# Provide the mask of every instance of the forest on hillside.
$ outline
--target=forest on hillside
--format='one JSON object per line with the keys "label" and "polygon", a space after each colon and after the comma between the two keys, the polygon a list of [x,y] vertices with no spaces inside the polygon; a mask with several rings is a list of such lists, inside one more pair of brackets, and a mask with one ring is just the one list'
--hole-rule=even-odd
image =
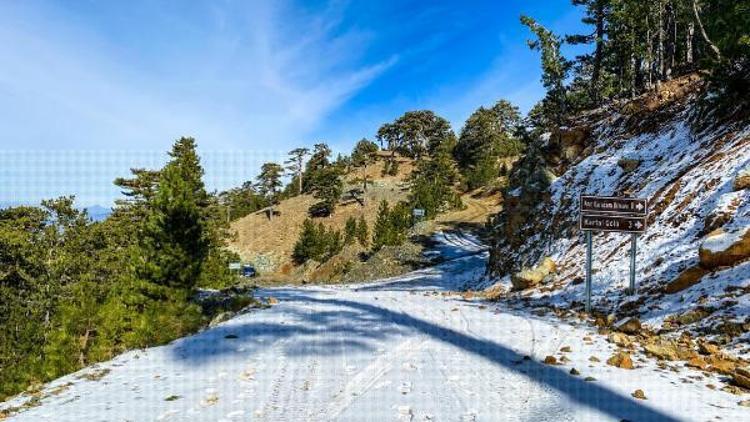
{"label": "forest on hillside", "polygon": [[[374,248],[402,242],[410,208],[423,208],[429,218],[458,205],[457,192],[497,186],[500,175],[539,181],[539,189],[545,189],[546,175],[538,170],[538,144],[542,134],[565,125],[577,115],[612,101],[634,98],[677,76],[698,72],[704,81],[695,125],[707,125],[730,119],[746,119],[750,112],[750,1],[661,0],[652,2],[629,0],[572,0],[584,13],[589,34],[555,34],[529,16],[520,19],[530,32],[529,48],[539,51],[546,95],[525,117],[505,99],[474,111],[456,135],[447,120],[428,110],[409,111],[379,128],[374,140],[359,140],[350,155],[331,158],[332,152],[325,142],[292,150],[286,163],[264,163],[256,181],[219,193],[208,192],[203,182],[203,172],[193,138],[178,139],[169,153],[170,160],[162,169],[133,169],[131,177],[114,180],[124,193],[110,217],[97,223],[75,208],[73,196],[43,201],[40,206],[17,206],[0,210],[0,399],[130,349],[162,344],[192,332],[205,325],[212,315],[193,299],[199,287],[228,287],[235,281],[226,264],[236,258],[226,251],[228,221],[267,208],[272,219],[274,205],[283,199],[310,193],[319,201],[309,210],[311,219],[302,232],[295,258],[298,262],[334,254],[341,243],[356,241]],[[311,221],[334,212],[342,192],[342,174],[368,168],[379,148],[416,160],[407,203],[383,205],[375,228],[354,220],[342,236]],[[589,54],[567,59],[560,48],[565,44],[589,45]],[[502,158],[524,156],[509,170]],[[385,172],[397,172],[398,160],[388,160]],[[230,305],[238,308],[249,303],[249,299]],[[366,175],[361,182],[363,191],[369,187]]]}

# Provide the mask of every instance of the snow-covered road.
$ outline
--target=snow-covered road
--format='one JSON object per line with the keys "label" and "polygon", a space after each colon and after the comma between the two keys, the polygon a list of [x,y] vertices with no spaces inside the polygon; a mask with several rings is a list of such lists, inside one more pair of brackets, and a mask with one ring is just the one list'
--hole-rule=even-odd
{"label": "snow-covered road", "polygon": [[[482,275],[485,254],[467,243],[465,250],[479,252],[392,280],[365,285],[264,289],[257,294],[276,297],[280,302],[268,309],[249,312],[214,328],[164,346],[130,353],[51,383],[41,405],[29,409],[10,419],[21,421],[242,421],[471,421],[528,420],[532,421],[669,420],[741,420],[750,410],[737,406],[737,396],[707,388],[705,384],[721,385],[717,379],[686,368],[676,372],[658,369],[652,360],[636,356],[637,370],[609,367],[605,362],[615,349],[590,327],[559,322],[549,316],[540,316],[444,292],[457,289]],[[542,364],[546,355],[566,356],[567,362],[557,366]],[[630,396],[635,389],[643,389],[648,400],[637,400]],[[80,378],[86,373],[105,375],[97,381]],[[23,396],[0,406],[23,403]],[[581,375],[570,375],[571,368],[576,368]],[[567,345],[571,352],[559,351]]]}

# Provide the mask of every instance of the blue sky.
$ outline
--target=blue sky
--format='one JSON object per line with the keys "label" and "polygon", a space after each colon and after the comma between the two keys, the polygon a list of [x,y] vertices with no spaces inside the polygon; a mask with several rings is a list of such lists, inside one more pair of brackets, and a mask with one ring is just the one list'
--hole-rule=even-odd
{"label": "blue sky", "polygon": [[300,2],[273,0],[223,1],[0,1],[0,125],[3,129],[0,150],[0,202],[30,202],[63,194],[76,194],[81,205],[108,204],[118,195],[110,181],[133,166],[159,166],[174,139],[184,135],[198,139],[210,188],[223,189],[253,177],[263,160],[283,160],[283,154],[294,147],[326,140],[335,150],[346,151],[361,137],[373,137],[379,126],[412,109],[431,109],[450,120],[457,132],[472,110],[505,97],[526,112],[542,95],[538,53],[530,51],[524,41],[531,36],[518,20],[521,12],[534,17],[558,33],[580,32],[580,12],[567,1],[322,1]]}

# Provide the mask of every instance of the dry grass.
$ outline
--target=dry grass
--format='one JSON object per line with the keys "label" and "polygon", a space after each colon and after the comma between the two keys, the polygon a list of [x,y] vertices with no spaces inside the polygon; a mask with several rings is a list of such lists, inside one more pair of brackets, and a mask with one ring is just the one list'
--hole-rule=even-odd
{"label": "dry grass", "polygon": [[[239,254],[243,261],[255,262],[259,255],[271,259],[275,267],[274,276],[287,276],[293,269],[291,254],[304,220],[308,217],[308,208],[318,200],[310,195],[301,195],[281,202],[275,209],[280,214],[269,220],[264,212],[253,213],[232,223],[231,228],[236,237],[230,244],[229,249]],[[371,231],[375,221],[379,204],[384,199],[393,204],[407,198],[408,188],[404,185],[404,181],[413,168],[410,162],[400,163],[398,176],[380,176],[383,164],[376,163],[368,168],[368,180],[375,182],[369,185],[364,206],[355,201],[344,201],[338,205],[334,214],[324,218],[315,218],[314,222],[321,222],[326,225],[343,231],[346,220],[352,216],[358,218],[363,215]],[[345,189],[359,186],[362,170],[356,169],[345,177]]]}

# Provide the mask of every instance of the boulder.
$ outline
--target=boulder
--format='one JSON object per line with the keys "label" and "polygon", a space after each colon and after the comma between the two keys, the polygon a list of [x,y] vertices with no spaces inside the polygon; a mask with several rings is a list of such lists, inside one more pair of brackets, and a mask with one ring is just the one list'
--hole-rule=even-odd
{"label": "boulder", "polygon": [[698,350],[700,354],[707,355],[713,355],[719,353],[719,349],[717,345],[708,342],[702,339],[697,340]]}
{"label": "boulder", "polygon": [[511,282],[514,290],[523,290],[535,286],[544,280],[556,271],[557,267],[555,262],[549,257],[545,257],[535,268],[527,268],[511,276]]}
{"label": "boulder", "polygon": [[611,356],[606,362],[608,365],[624,369],[634,369],[633,363],[631,358],[629,354],[625,352],[618,352]]}
{"label": "boulder", "polygon": [[735,191],[742,190],[750,188],[750,167],[742,170],[738,173],[734,180],[733,184],[733,188]]}
{"label": "boulder", "polygon": [[640,164],[640,160],[636,159],[628,158],[622,158],[617,162],[618,166],[622,168],[625,173],[630,173],[637,169]]}
{"label": "boulder", "polygon": [[711,269],[723,266],[732,266],[750,258],[750,227],[746,227],[748,226],[726,231],[722,229],[718,229],[710,233],[702,243],[699,250],[700,263],[703,268]]}
{"label": "boulder", "polygon": [[617,332],[612,332],[608,337],[608,341],[618,346],[623,347],[629,347],[632,343],[632,342],[629,336],[625,334]]}
{"label": "boulder", "polygon": [[739,386],[745,388],[750,389],[750,368],[736,368],[732,374],[732,379],[734,383]]}
{"label": "boulder", "polygon": [[545,357],[544,362],[545,364],[552,365],[557,365],[559,364],[557,360],[554,356],[549,355]]}
{"label": "boulder", "polygon": [[652,337],[644,346],[644,351],[648,354],[660,359],[673,361],[676,360],[688,360],[694,356],[695,356],[695,352],[690,348],[679,345],[677,342],[659,337]]}
{"label": "boulder", "polygon": [[623,319],[614,324],[614,329],[619,332],[632,335],[640,333],[642,327],[640,321],[636,318],[632,317]]}
{"label": "boulder", "polygon": [[676,293],[686,289],[700,282],[703,276],[709,272],[700,266],[694,266],[683,271],[672,281],[664,287],[664,292],[670,294]]}
{"label": "boulder", "polygon": [[736,364],[729,360],[713,355],[706,357],[705,360],[710,366],[710,370],[726,375],[731,375],[736,368]]}

